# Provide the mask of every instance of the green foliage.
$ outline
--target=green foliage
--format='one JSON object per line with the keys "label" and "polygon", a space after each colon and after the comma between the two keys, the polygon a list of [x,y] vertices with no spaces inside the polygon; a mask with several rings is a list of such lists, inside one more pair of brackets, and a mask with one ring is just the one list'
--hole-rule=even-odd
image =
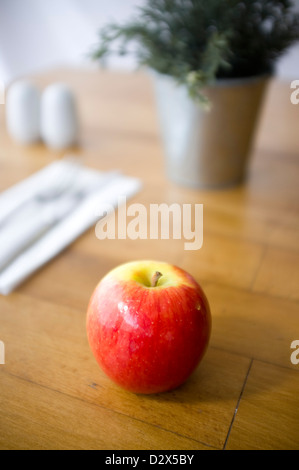
{"label": "green foliage", "polygon": [[[109,54],[115,52],[122,55],[131,53],[130,44],[132,40],[136,46],[134,50],[140,65],[145,65],[163,74],[171,75],[180,83],[186,84],[192,96],[202,98],[201,89],[215,80],[222,78],[235,78],[255,76],[271,71],[276,60],[291,44],[299,39],[299,15],[292,12],[292,2],[287,0],[146,0],[143,6],[138,8],[137,18],[124,25],[111,24],[101,29],[99,45],[93,55],[94,59],[102,59]],[[117,47],[116,51],[112,49],[114,43]]]}

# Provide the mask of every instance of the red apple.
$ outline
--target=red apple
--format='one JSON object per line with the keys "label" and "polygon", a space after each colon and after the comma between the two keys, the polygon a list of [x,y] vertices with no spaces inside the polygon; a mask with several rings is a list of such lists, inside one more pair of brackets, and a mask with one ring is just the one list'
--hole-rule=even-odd
{"label": "red apple", "polygon": [[175,388],[185,382],[200,362],[208,346],[211,330],[211,316],[208,302],[201,288],[191,276],[180,268],[165,263],[150,261],[137,261],[120,266],[109,273],[96,288],[89,305],[87,316],[87,331],[90,347],[102,370],[118,385],[132,392],[147,394],[164,392]]}

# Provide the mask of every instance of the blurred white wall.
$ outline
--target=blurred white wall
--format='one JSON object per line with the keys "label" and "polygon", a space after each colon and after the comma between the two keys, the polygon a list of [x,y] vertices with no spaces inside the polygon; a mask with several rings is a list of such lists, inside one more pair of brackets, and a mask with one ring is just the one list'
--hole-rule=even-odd
{"label": "blurred white wall", "polygon": [[[0,80],[6,83],[18,76],[62,65],[91,65],[88,53],[97,40],[97,32],[101,26],[112,20],[124,21],[130,17],[135,6],[141,4],[143,0],[27,0],[0,0]],[[135,65],[133,59],[112,58],[111,66],[131,68]]]}
{"label": "blurred white wall", "polygon": [[[91,66],[91,62],[87,56],[89,51],[96,42],[98,29],[109,21],[114,20],[122,22],[131,17],[135,6],[143,4],[143,0],[0,0],[0,80],[6,84],[17,77],[37,71],[64,65],[80,65]],[[299,44],[289,51],[279,63],[277,69],[278,75],[282,78],[287,80],[299,78]],[[134,58],[121,58],[115,57],[109,61],[109,67],[134,69]],[[299,11],[299,0],[295,0],[298,9]]]}
{"label": "blurred white wall", "polygon": [[[280,60],[277,65],[277,74],[281,79],[288,80],[299,79],[299,42],[288,51],[286,53]],[[299,0],[293,0],[294,6],[295,11],[299,12]]]}

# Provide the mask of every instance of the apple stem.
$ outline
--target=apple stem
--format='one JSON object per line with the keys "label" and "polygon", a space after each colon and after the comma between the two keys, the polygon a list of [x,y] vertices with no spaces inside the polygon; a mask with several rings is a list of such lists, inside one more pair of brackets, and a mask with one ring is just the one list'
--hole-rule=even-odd
{"label": "apple stem", "polygon": [[151,287],[157,287],[158,282],[159,280],[163,275],[162,273],[157,271],[153,276],[152,279],[151,283]]}

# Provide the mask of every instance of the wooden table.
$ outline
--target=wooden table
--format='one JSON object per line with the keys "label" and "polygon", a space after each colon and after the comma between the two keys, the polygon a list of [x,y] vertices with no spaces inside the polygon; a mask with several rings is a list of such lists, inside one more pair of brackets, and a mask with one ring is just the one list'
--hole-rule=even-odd
{"label": "wooden table", "polygon": [[[150,78],[141,73],[125,74],[93,71],[61,70],[34,78],[42,87],[55,80],[67,82],[77,92],[82,122],[81,147],[76,151],[86,165],[104,170],[120,167],[126,174],[140,177],[144,183],[143,191],[133,200],[146,204],[159,202],[204,203],[204,246],[197,252],[183,251],[183,241],[98,241],[92,229],[64,253],[36,274],[12,295],[0,298],[0,338],[6,347],[6,364],[0,366],[0,447],[4,449],[181,449],[299,449],[299,366],[291,363],[291,342],[299,339],[299,201],[298,192],[299,170],[299,106],[291,105],[289,84],[272,82],[254,149],[248,184],[234,189],[211,192],[195,191],[178,187],[165,179],[162,151]],[[213,317],[213,331],[210,348],[204,360],[190,380],[177,391],[156,396],[135,396],[116,387],[103,375],[90,352],[85,331],[86,308],[95,285],[107,271],[123,262],[143,258],[161,259],[179,265],[190,272],[202,284],[210,301]],[[5,132],[3,106],[0,106],[0,186],[2,191],[62,156],[39,145],[23,148],[12,142]]]}

